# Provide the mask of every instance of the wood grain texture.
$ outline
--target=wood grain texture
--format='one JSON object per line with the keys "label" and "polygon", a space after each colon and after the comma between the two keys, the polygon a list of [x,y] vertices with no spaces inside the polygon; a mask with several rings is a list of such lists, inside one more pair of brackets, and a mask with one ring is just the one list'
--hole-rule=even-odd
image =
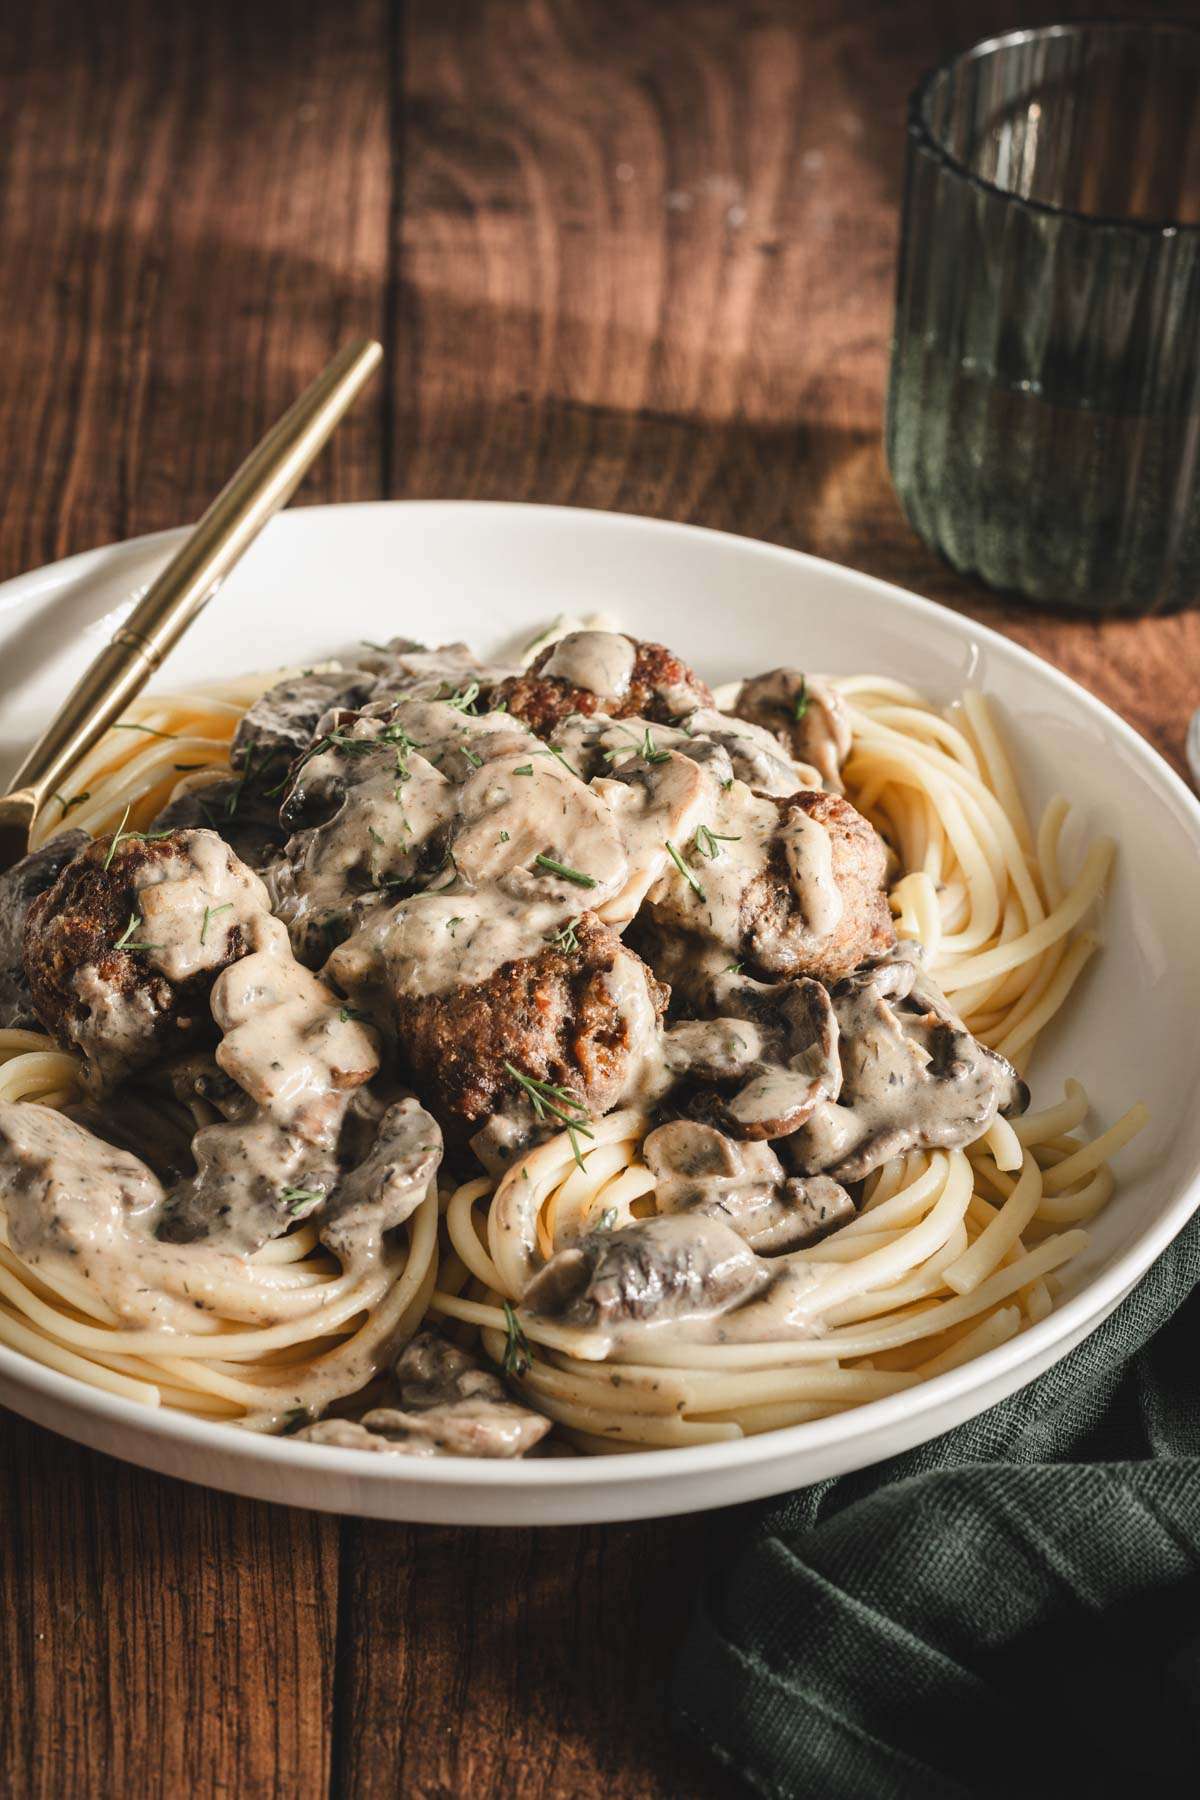
{"label": "wood grain texture", "polygon": [[[752,0],[338,0],[212,0],[203,8],[157,0],[50,1],[0,16],[0,336],[0,577],[77,549],[193,517],[257,434],[347,335],[375,331],[389,348],[389,378],[343,427],[300,499],[459,495],[629,509],[762,536],[868,569],[995,623],[1057,662],[1124,713],[1177,763],[1200,664],[1200,614],[1130,626],[1055,619],[965,585],[914,538],[891,493],[880,447],[906,96],[921,70],[974,37],[1040,14],[1027,0]],[[20,1795],[213,1794],[504,1796],[724,1794],[730,1783],[667,1733],[663,1687],[695,1586],[746,1529],[738,1514],[593,1531],[479,1533],[329,1521],[227,1499],[140,1474],[7,1419],[0,1430],[0,1790]]]}

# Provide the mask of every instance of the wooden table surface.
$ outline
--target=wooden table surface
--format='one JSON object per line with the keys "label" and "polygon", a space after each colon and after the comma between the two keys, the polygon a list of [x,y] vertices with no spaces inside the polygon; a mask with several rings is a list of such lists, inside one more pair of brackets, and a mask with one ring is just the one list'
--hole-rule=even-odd
{"label": "wooden table surface", "polygon": [[[267,423],[350,334],[379,335],[388,373],[342,429],[300,500],[451,496],[558,502],[693,520],[818,552],[962,607],[1031,645],[1114,705],[1179,766],[1187,714],[1200,697],[1200,616],[1105,627],[1022,609],[964,585],[913,537],[890,491],[880,446],[906,95],[922,69],[974,37],[1041,13],[1018,0],[926,5],[851,0],[407,0],[211,0],[204,7],[155,0],[47,1],[0,16],[1,578],[84,548],[191,519]],[[696,1585],[737,1537],[737,1514],[606,1529],[497,1533],[344,1522],[211,1494],[112,1463],[6,1416],[0,1427],[0,1790],[23,1795],[707,1795],[729,1790],[665,1725],[664,1684]]]}

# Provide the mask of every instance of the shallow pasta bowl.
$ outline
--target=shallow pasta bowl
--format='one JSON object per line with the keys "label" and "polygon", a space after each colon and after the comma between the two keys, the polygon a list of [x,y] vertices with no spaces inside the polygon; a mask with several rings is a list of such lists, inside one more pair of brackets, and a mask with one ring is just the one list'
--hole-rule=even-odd
{"label": "shallow pasta bowl", "polygon": [[[1121,848],[1103,920],[1104,947],[1039,1048],[1032,1075],[1037,1106],[1059,1098],[1065,1076],[1083,1078],[1099,1119],[1110,1121],[1140,1097],[1152,1107],[1152,1125],[1121,1155],[1119,1192],[1092,1226],[1088,1250],[1068,1268],[1065,1294],[1049,1317],[971,1363],[856,1410],[743,1440],[590,1460],[416,1463],[256,1435],[101,1394],[0,1346],[0,1401],[41,1424],[110,1454],[211,1486],[284,1503],[395,1519],[503,1525],[616,1520],[683,1512],[772,1494],[869,1464],[941,1433],[1010,1394],[1062,1357],[1109,1314],[1200,1203],[1200,1115],[1192,1102],[1200,1039],[1200,807],[1156,753],[1114,714],[1046,664],[976,624],[868,577],[769,545],[657,521],[561,509],[445,502],[311,508],[277,518],[166,668],[161,687],[318,658],[356,639],[404,633],[434,641],[463,636],[484,653],[511,650],[561,611],[612,613],[631,631],[670,643],[714,683],[786,661],[835,673],[885,672],[947,702],[968,683],[987,691],[1007,728],[1026,798],[1034,809],[1059,790],[1073,797],[1088,831],[1113,835]],[[0,586],[0,664],[6,672],[0,763],[13,765],[60,695],[172,551],[179,534],[169,533],[77,557]]]}

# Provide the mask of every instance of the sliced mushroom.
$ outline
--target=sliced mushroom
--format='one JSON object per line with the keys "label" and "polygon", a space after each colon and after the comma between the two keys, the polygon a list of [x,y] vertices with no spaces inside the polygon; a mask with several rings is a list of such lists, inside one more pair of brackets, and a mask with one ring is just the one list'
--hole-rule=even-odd
{"label": "sliced mushroom", "polygon": [[1028,1103],[1028,1090],[1006,1060],[974,1039],[920,963],[919,947],[903,943],[890,955],[864,965],[829,990],[839,1027],[842,1085],[837,1099],[820,1102],[804,1125],[787,1139],[784,1155],[804,1175],[826,1172],[844,1182],[859,1180],[889,1158],[917,1148],[960,1148],[978,1139],[996,1114],[1022,1113]]}
{"label": "sliced mushroom", "polygon": [[764,727],[799,761],[817,768],[825,786],[833,792],[842,792],[840,769],[849,755],[852,741],[846,706],[839,692],[827,681],[784,666],[743,682],[732,709],[738,717]]}
{"label": "sliced mushroom", "polygon": [[817,1241],[854,1214],[854,1202],[842,1186],[824,1175],[805,1180],[787,1177],[775,1153],[766,1142],[737,1142],[709,1124],[682,1118],[656,1128],[645,1140],[642,1153],[656,1180],[655,1198],[660,1214],[691,1213],[714,1217],[729,1225],[757,1254],[774,1254]]}
{"label": "sliced mushroom", "polygon": [[523,1455],[543,1438],[551,1426],[549,1419],[511,1400],[498,1378],[434,1332],[424,1331],[410,1342],[394,1368],[395,1403],[370,1409],[359,1422],[340,1419],[318,1421],[296,1434],[302,1440],[345,1448],[415,1456],[465,1456],[507,1459]]}
{"label": "sliced mushroom", "polygon": [[577,1328],[621,1334],[631,1327],[654,1326],[669,1320],[708,1318],[725,1313],[760,1290],[770,1279],[768,1269],[729,1226],[714,1218],[678,1214],[655,1217],[614,1232],[591,1232],[579,1245],[557,1252],[526,1287],[523,1308]]}
{"label": "sliced mushroom", "polygon": [[783,1137],[799,1128],[822,1100],[835,1098],[841,1085],[837,1020],[824,986],[806,978],[765,988],[755,983],[728,982],[725,995],[732,1014],[709,1021],[691,1021],[669,1028],[664,1041],[668,1065],[677,1076],[725,1087],[736,1081],[736,1090],[703,1097],[699,1107],[736,1138],[759,1141]]}

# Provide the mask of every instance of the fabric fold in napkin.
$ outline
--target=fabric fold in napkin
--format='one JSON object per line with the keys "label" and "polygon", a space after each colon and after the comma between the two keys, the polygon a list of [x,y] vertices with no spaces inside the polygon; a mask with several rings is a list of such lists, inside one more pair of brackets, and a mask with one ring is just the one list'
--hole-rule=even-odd
{"label": "fabric fold in napkin", "polygon": [[1128,1791],[1131,1778],[1165,1781],[1167,1793],[1196,1791],[1200,1768],[1200,1290],[1200,1218],[1192,1222],[1100,1329],[1029,1387],[957,1430],[875,1468],[798,1492],[759,1511],[750,1540],[730,1567],[712,1578],[674,1672],[675,1722],[760,1794],[824,1800]]}

